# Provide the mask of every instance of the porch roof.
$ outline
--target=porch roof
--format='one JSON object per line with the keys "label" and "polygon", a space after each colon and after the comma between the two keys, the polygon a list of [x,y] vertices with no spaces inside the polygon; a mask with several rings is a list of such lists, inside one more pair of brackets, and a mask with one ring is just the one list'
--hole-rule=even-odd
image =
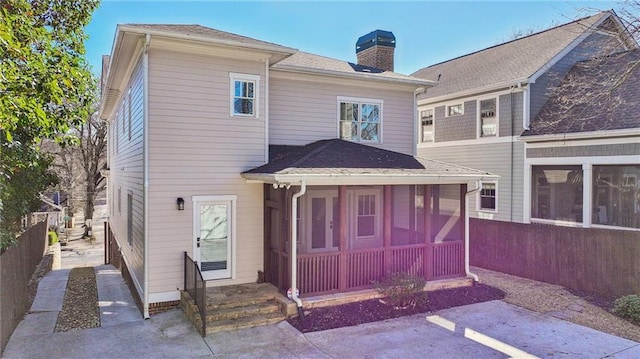
{"label": "porch roof", "polygon": [[243,172],[242,176],[247,180],[267,183],[298,184],[304,179],[308,185],[364,185],[397,184],[456,184],[479,180],[496,180],[499,176],[487,172],[430,159],[422,158],[338,139],[331,139],[314,142],[304,146],[294,146],[274,145],[270,146],[270,161],[265,165]]}

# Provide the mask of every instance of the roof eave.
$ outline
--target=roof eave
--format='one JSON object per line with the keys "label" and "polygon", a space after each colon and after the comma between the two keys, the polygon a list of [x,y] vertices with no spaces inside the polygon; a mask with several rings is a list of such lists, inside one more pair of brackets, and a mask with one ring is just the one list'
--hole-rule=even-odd
{"label": "roof eave", "polygon": [[248,182],[273,184],[274,183],[295,185],[304,180],[307,185],[404,185],[427,184],[462,184],[475,181],[483,181],[496,180],[500,178],[498,175],[488,174],[433,175],[415,174],[322,174],[287,174],[243,173],[242,175]]}
{"label": "roof eave", "polygon": [[123,25],[119,25],[119,31],[126,32],[144,34],[187,40],[234,47],[247,49],[258,50],[269,52],[275,55],[281,55],[272,64],[281,60],[299,51],[296,49],[278,45],[258,44],[249,44],[236,41],[211,38],[204,36],[180,34],[173,32],[165,31],[154,29],[141,28],[133,26]]}
{"label": "roof eave", "polygon": [[[525,86],[530,82],[528,77],[521,78],[508,81],[471,89],[447,94],[434,97],[428,97],[423,100],[419,100],[419,104],[431,104],[449,100],[459,98],[468,97],[480,93],[484,93],[507,89],[514,86],[519,87]],[[428,90],[427,93],[428,96]]]}
{"label": "roof eave", "polygon": [[436,82],[417,78],[413,79],[407,79],[381,76],[365,73],[350,73],[338,71],[311,68],[299,66],[285,65],[276,65],[271,69],[286,72],[299,73],[314,74],[347,78],[360,79],[379,81],[390,83],[403,84],[424,87],[432,87],[438,84]]}
{"label": "roof eave", "polygon": [[633,128],[629,129],[606,130],[600,131],[581,132],[558,134],[530,135],[520,135],[517,139],[527,142],[546,142],[562,140],[582,140],[598,138],[628,137],[640,136],[640,128]]}

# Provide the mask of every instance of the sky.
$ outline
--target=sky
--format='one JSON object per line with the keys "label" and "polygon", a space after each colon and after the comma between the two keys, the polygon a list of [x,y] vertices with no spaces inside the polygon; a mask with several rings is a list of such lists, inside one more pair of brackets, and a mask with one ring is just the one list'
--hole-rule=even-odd
{"label": "sky", "polygon": [[392,31],[396,37],[395,72],[410,74],[424,67],[507,41],[518,31],[540,30],[593,14],[597,10],[615,9],[618,3],[607,1],[417,1],[222,1],[203,0],[197,1],[103,0],[86,29],[89,38],[86,42],[87,58],[96,76],[101,70],[101,55],[110,54],[117,23],[156,23],[197,24],[258,39],[341,60],[355,62],[355,43],[359,37],[377,29]]}

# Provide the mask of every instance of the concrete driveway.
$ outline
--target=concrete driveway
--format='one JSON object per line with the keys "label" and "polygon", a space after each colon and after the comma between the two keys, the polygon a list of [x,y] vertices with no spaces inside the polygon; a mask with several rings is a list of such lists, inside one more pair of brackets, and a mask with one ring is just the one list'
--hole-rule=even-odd
{"label": "concrete driveway", "polygon": [[58,312],[61,308],[68,270],[52,271],[40,282],[38,293],[30,312],[14,332],[4,353],[4,358],[243,358],[515,358],[537,357],[548,358],[640,358],[640,344],[549,316],[540,314],[499,301],[495,301],[448,309],[435,313],[418,315],[362,325],[306,334],[302,334],[285,322],[269,326],[214,334],[202,339],[179,309],[159,314],[146,321],[142,319],[125,284],[117,270],[110,266],[99,266],[96,270],[102,327],[59,333],[53,333]]}

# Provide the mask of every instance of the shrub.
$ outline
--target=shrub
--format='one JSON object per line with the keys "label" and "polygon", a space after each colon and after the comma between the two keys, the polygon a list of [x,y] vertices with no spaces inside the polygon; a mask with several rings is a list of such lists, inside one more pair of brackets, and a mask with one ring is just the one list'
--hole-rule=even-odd
{"label": "shrub", "polygon": [[54,231],[49,231],[48,234],[49,245],[54,245],[52,244],[58,243],[58,237],[56,232]]}
{"label": "shrub", "polygon": [[384,302],[392,306],[397,309],[401,308],[405,308],[409,306],[415,306],[418,299],[422,298],[426,300],[426,293],[423,293],[423,289],[426,283],[425,279],[419,276],[414,276],[404,272],[394,272],[379,282],[377,281],[372,282],[375,290],[386,298]]}
{"label": "shrub", "polygon": [[628,295],[619,298],[615,301],[614,306],[613,312],[619,316],[640,324],[640,295]]}

